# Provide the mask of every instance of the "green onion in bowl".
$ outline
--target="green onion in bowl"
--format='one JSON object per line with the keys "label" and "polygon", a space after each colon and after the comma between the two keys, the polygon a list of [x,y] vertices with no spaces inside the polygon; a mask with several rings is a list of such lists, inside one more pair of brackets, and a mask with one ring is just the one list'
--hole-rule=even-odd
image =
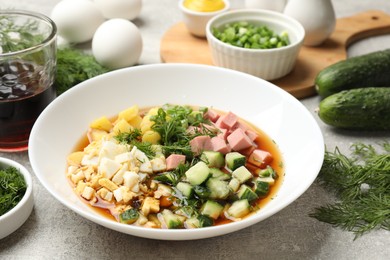
{"label": "green onion in bowl", "polygon": [[212,32],[215,37],[222,41],[226,43],[237,47],[241,47],[251,49],[268,49],[277,48],[289,45],[290,42],[289,37],[287,32],[285,31],[278,35],[271,29],[265,25],[256,25],[252,23],[245,21],[241,21],[237,22],[229,23],[220,28],[212,27]]}

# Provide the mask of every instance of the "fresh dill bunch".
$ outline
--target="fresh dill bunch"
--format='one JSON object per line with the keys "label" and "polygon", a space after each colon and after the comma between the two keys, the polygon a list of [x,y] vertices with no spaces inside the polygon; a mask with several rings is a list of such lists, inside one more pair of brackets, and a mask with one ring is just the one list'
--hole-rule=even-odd
{"label": "fresh dill bunch", "polygon": [[61,94],[72,87],[88,79],[104,73],[109,71],[108,69],[102,66],[97,62],[93,56],[82,51],[74,48],[67,47],[65,48],[59,48],[57,51],[57,71],[55,79],[55,83],[57,95]]}
{"label": "fresh dill bunch", "polygon": [[10,167],[0,171],[0,216],[1,216],[16,206],[23,197],[26,191],[27,187],[24,179],[20,172],[14,167]]}
{"label": "fresh dill bunch", "polygon": [[353,144],[351,147],[353,154],[349,157],[341,153],[337,147],[334,152],[326,151],[323,164],[319,174],[319,179],[320,183],[334,191],[339,200],[338,202],[317,208],[309,215],[321,221],[354,233],[356,238],[376,228],[381,228],[390,231],[390,146],[388,142],[384,142],[381,146],[385,152],[379,153],[373,146],[360,143]]}

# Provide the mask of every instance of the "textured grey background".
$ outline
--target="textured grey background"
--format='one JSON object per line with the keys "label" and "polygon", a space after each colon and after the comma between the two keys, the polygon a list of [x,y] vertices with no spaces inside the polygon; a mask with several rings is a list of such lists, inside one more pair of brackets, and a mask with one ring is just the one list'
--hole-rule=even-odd
{"label": "textured grey background", "polygon": [[[10,236],[0,240],[0,259],[117,259],[121,258],[144,259],[303,259],[390,259],[390,232],[381,230],[372,232],[354,241],[354,235],[308,217],[308,214],[316,207],[333,201],[334,197],[315,182],[299,199],[280,212],[266,220],[243,230],[223,236],[208,239],[192,241],[162,241],[139,238],[113,231],[86,220],[56,201],[34,177],[34,185],[35,207],[30,217],[22,227]],[[161,63],[159,52],[160,40],[165,31],[182,19],[177,6],[177,0],[143,0],[143,8],[139,18],[134,21],[141,30],[144,43],[144,49],[140,60],[141,64]],[[327,148],[332,151],[336,145],[346,154],[350,144],[359,141],[373,144],[390,139],[390,133],[371,133],[336,131],[323,124],[314,113],[319,101],[318,96],[300,100],[317,120],[322,130]],[[386,0],[333,0],[337,17],[349,16],[362,11],[373,9],[382,10],[390,14],[390,2]],[[14,8],[38,11],[48,15],[58,0],[0,0],[0,8]],[[353,56],[390,47],[390,34],[363,40],[352,45],[348,50],[349,55]],[[27,153],[12,154],[0,153],[0,156],[16,160],[31,169]],[[243,0],[232,0],[234,6],[238,7],[242,6]],[[86,43],[82,48],[89,48]]]}

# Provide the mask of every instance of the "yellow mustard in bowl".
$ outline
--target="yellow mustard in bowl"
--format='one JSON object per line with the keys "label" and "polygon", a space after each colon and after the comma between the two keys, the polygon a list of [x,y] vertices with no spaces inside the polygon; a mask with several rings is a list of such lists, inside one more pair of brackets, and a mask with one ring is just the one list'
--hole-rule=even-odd
{"label": "yellow mustard in bowl", "polygon": [[185,0],[183,4],[186,8],[193,11],[202,12],[213,12],[221,10],[225,7],[225,4],[223,0]]}

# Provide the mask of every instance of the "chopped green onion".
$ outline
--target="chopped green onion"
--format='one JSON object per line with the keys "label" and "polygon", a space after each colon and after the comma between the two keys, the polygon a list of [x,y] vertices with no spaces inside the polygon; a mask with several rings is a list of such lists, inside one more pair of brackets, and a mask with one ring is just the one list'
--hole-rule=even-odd
{"label": "chopped green onion", "polygon": [[267,49],[278,48],[286,46],[290,44],[288,34],[285,30],[279,35],[272,30],[266,26],[258,26],[254,24],[247,22],[241,21],[243,22],[236,22],[227,24],[220,29],[216,28],[212,28],[212,32],[215,37],[220,40],[226,43],[237,47],[241,47],[251,49]]}

